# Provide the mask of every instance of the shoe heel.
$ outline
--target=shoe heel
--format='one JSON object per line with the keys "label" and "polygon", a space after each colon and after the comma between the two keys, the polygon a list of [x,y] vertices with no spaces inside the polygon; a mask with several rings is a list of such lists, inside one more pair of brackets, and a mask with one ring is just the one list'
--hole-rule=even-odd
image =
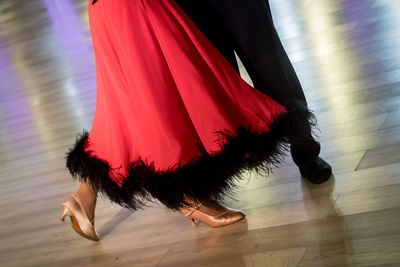
{"label": "shoe heel", "polygon": [[196,225],[195,220],[192,218],[190,218],[191,223],[194,228]]}
{"label": "shoe heel", "polygon": [[60,220],[64,222],[66,216],[70,215],[69,209],[65,206],[63,206],[63,212],[60,218]]}

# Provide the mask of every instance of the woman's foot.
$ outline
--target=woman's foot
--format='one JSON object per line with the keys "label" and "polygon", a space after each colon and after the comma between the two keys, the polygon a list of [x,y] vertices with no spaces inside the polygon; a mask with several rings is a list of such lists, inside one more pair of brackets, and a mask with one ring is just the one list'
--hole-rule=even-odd
{"label": "woman's foot", "polygon": [[193,204],[190,206],[186,206],[180,209],[180,211],[183,215],[191,220],[194,227],[195,223],[195,220],[201,221],[207,224],[212,227],[220,227],[234,223],[241,220],[245,217],[245,214],[238,210],[228,209],[230,208],[225,207],[220,204],[215,204],[215,208],[208,207],[201,204]]}
{"label": "woman's foot", "polygon": [[98,241],[99,239],[98,235],[94,228],[94,221],[89,219],[83,207],[82,203],[75,194],[62,203],[63,209],[63,213],[60,219],[63,221],[66,216],[70,216],[71,224],[72,228],[79,234],[83,237],[94,241]]}
{"label": "woman's foot", "polygon": [[84,182],[81,182],[78,191],[63,202],[63,213],[60,219],[63,221],[66,216],[70,216],[72,228],[79,234],[84,237],[91,240],[98,241],[99,237],[94,228],[94,217],[95,207],[97,199],[97,191],[90,186]]}

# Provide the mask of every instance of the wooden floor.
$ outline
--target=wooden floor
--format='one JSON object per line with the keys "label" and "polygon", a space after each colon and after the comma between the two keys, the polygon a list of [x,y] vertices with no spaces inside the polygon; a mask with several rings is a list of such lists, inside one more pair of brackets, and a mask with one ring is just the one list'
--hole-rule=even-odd
{"label": "wooden floor", "polygon": [[87,241],[76,234],[67,223],[60,223],[61,202],[78,188],[65,169],[64,154],[75,141],[76,134],[84,128],[90,129],[94,112],[96,92],[94,58],[87,17],[87,0],[0,0],[0,266],[260,266],[400,266],[400,6],[400,1],[394,0],[270,0],[276,25],[301,80],[311,107],[317,114],[321,130],[322,154],[334,167],[334,177],[324,185],[312,185],[303,180],[290,159],[271,176],[245,181],[237,192],[238,202],[227,198],[226,205],[244,210],[248,220],[219,229],[213,229],[201,223],[193,229],[189,220],[155,203],[143,210],[132,212],[100,198],[96,213],[96,227],[101,236],[101,242]]}

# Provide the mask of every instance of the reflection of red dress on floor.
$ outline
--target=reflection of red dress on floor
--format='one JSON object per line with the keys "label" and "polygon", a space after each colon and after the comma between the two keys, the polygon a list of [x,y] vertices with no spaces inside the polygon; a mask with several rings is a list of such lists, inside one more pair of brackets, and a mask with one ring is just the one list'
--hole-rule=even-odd
{"label": "reflection of red dress on floor", "polygon": [[[173,0],[99,0],[94,4],[89,3],[89,20],[95,55],[97,86],[96,111],[91,131],[79,137],[75,146],[68,154],[67,165],[73,176],[86,177],[112,200],[127,207],[136,208],[141,204],[141,199],[150,196],[156,197],[172,209],[178,207],[185,195],[205,201],[209,198],[220,199],[224,191],[232,186],[232,179],[242,168],[267,165],[279,154],[280,128],[272,136],[268,136],[270,125],[276,117],[286,112],[285,108],[246,83],[198,29]],[[253,131],[243,131],[243,139],[232,137],[230,149],[224,149],[223,145],[229,139],[221,139],[217,131],[234,133],[242,125]]]}

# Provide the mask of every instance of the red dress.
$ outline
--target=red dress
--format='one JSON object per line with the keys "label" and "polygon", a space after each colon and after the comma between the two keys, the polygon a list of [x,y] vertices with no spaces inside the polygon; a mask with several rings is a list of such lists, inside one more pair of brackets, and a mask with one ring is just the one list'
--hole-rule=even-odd
{"label": "red dress", "polygon": [[94,4],[90,1],[88,7],[90,28],[94,48],[97,83],[96,109],[92,128],[78,137],[75,145],[67,154],[67,166],[73,176],[88,180],[110,199],[128,208],[138,208],[144,199],[155,197],[169,207],[174,209],[180,206],[186,196],[205,202],[209,200],[220,200],[226,191],[231,188],[243,169],[255,168],[267,169],[276,162],[282,152],[282,146],[288,137],[285,128],[289,121],[285,108],[266,95],[248,85],[236,72],[220,53],[206,38],[173,0],[99,0]]}

